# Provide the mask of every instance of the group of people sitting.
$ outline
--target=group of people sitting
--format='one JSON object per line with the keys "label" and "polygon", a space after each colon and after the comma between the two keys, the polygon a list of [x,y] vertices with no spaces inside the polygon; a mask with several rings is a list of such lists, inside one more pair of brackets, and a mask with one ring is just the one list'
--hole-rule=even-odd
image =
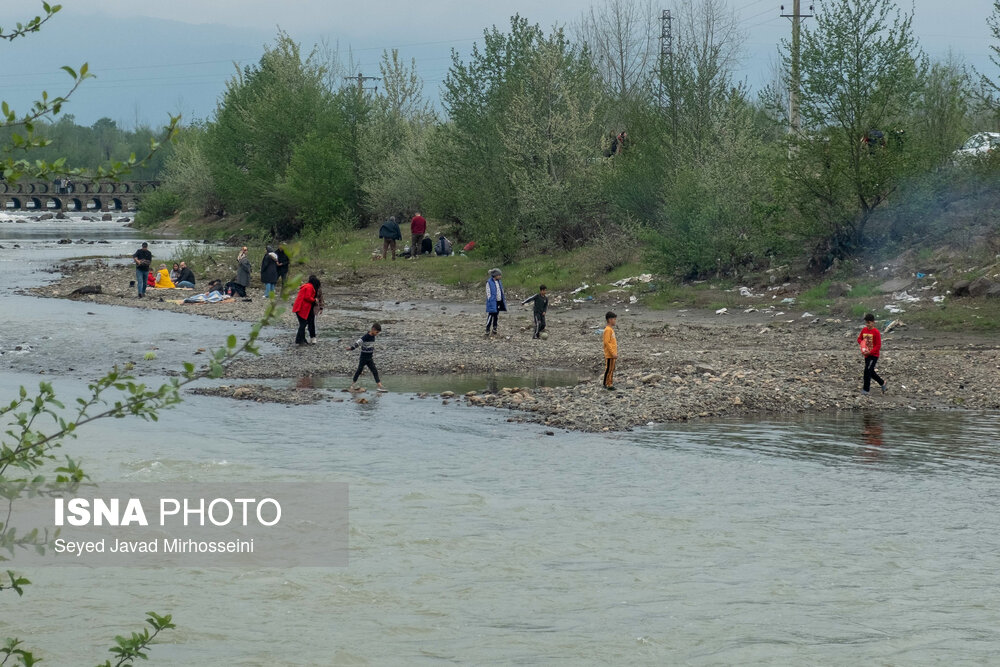
{"label": "group of people sitting", "polygon": [[[431,236],[426,234],[426,221],[418,211],[411,220],[410,226],[411,234],[411,243],[403,249],[400,255],[412,259],[424,254],[428,255],[447,256],[453,254],[453,243],[442,233],[438,233],[436,242],[432,240]],[[383,242],[381,259],[386,259],[391,250],[391,258],[395,261],[397,241],[402,241],[402,235],[399,225],[395,216],[391,216],[381,227],[379,231],[379,237]]]}
{"label": "group of people sitting", "polygon": [[147,277],[147,286],[157,288],[165,289],[184,288],[191,289],[195,287],[196,280],[193,271],[183,262],[173,264],[173,270],[168,270],[166,264],[161,264],[156,272],[150,270]]}

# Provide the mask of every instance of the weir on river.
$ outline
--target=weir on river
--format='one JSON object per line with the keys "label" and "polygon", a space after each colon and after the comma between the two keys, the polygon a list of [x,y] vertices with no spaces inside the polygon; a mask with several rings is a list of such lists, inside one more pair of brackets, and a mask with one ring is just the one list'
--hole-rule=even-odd
{"label": "weir on river", "polygon": [[15,183],[0,181],[0,209],[7,211],[58,212],[115,211],[134,210],[141,195],[154,191],[161,183],[155,180],[90,182],[84,181],[70,183],[22,180]]}

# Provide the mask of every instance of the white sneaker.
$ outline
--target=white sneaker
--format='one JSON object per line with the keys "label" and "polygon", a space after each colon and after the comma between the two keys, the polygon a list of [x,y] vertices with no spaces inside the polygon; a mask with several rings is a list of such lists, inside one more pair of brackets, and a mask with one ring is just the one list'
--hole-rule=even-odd
{"label": "white sneaker", "polygon": [[318,342],[316,337],[312,337],[308,339],[309,344],[315,345]]}

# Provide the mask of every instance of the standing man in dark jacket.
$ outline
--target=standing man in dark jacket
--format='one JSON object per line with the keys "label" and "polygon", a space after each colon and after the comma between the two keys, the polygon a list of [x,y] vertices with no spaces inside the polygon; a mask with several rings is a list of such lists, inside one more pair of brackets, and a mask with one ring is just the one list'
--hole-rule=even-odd
{"label": "standing man in dark jacket", "polygon": [[265,288],[265,298],[269,298],[275,292],[275,288],[278,278],[278,258],[272,246],[268,245],[261,264],[261,280],[264,284]]}
{"label": "standing man in dark jacket", "polygon": [[133,255],[136,273],[136,284],[138,292],[138,299],[145,296],[147,285],[147,280],[152,259],[152,255],[148,248],[148,243],[142,242],[141,247]]}
{"label": "standing man in dark jacket", "polygon": [[422,240],[426,232],[426,221],[418,211],[411,220],[410,230],[411,232],[411,254],[410,259],[416,258],[421,252],[421,246]]}
{"label": "standing man in dark jacket", "polygon": [[394,261],[396,257],[396,242],[401,239],[401,230],[394,216],[388,219],[381,227],[379,231],[379,236],[383,241],[382,260],[386,259],[387,253],[391,247],[392,257]]}
{"label": "standing man in dark jacket", "polygon": [[278,270],[278,280],[283,288],[289,271],[290,263],[290,259],[286,253],[283,245],[279,245],[276,251]]}

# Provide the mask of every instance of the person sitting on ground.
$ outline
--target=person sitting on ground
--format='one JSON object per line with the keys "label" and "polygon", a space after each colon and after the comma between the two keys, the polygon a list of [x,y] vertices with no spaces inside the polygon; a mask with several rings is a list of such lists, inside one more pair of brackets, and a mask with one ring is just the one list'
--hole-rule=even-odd
{"label": "person sitting on ground", "polygon": [[452,242],[448,239],[447,239],[443,233],[438,233],[438,239],[435,245],[435,252],[437,256],[450,256],[452,253]]}
{"label": "person sitting on ground", "polygon": [[210,281],[207,286],[205,294],[208,295],[213,292],[217,292],[221,294],[228,294],[228,293],[223,286],[220,279],[215,279]]}
{"label": "person sitting on ground", "polygon": [[156,287],[156,275],[151,269],[147,276],[146,283],[148,287]]}
{"label": "person sitting on ground", "polygon": [[395,217],[393,215],[382,225],[379,231],[379,238],[383,240],[382,259],[385,260],[388,252],[391,248],[392,256],[392,260],[396,260],[396,245],[397,241],[401,240],[401,231]]}
{"label": "person sitting on ground", "polygon": [[434,244],[429,236],[424,236],[421,242],[419,250],[419,254],[426,254],[428,255],[432,253]]}
{"label": "person sitting on ground", "polygon": [[180,288],[195,288],[195,277],[192,270],[182,261],[180,264],[180,268],[178,278],[174,281],[176,286]]}
{"label": "person sitting on ground", "polygon": [[180,269],[179,264],[175,262],[170,272],[170,277],[172,281],[176,284],[178,282],[180,274]]}
{"label": "person sitting on ground", "polygon": [[171,289],[175,288],[175,285],[171,279],[167,268],[165,264],[161,264],[158,271],[158,274],[155,279],[155,287],[162,289]]}

